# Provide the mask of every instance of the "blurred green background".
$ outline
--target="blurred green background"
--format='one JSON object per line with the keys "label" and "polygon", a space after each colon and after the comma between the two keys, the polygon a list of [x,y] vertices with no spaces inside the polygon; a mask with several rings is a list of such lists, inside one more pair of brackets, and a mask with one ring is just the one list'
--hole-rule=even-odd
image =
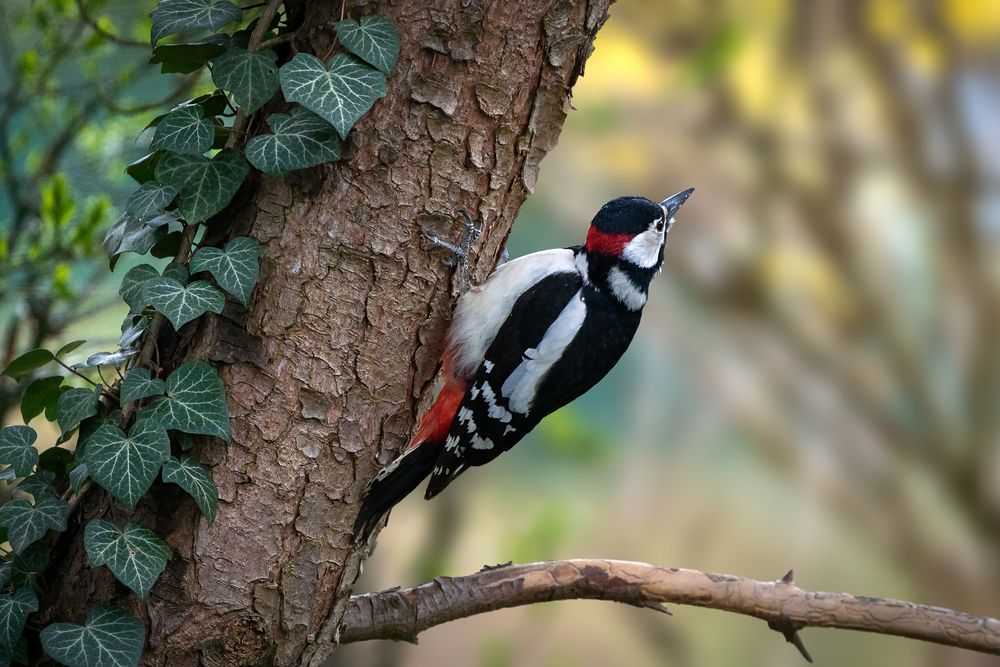
{"label": "blurred green background", "polygon": [[[698,188],[670,234],[665,271],[655,284],[636,343],[612,374],[589,394],[553,416],[486,471],[471,472],[431,504],[414,495],[396,509],[357,590],[416,585],[434,576],[467,574],[489,563],[589,556],[634,559],[771,580],[794,566],[799,585],[952,606],[977,614],[1000,616],[1000,3],[990,0],[763,0],[759,1],[627,0],[615,4],[580,82],[558,147],[544,161],[536,191],[522,211],[509,246],[513,255],[581,242],[592,214],[610,197],[632,193],[662,198],[690,185]],[[197,95],[204,82],[156,75],[143,50],[152,2],[5,0],[0,6],[0,299],[0,358],[49,339],[90,338],[80,357],[116,339],[125,307],[116,302],[117,279],[104,279],[98,231],[123,203],[123,164],[141,155],[149,137],[134,139],[148,119],[147,104]],[[798,654],[760,621],[692,608],[675,608],[673,619],[608,603],[580,601],[503,611],[433,628],[416,647],[383,642],[343,647],[332,664],[356,666],[801,665]],[[822,665],[989,665],[997,660],[902,639],[807,629],[802,638]],[[0,407],[14,420],[12,382],[0,384]]]}

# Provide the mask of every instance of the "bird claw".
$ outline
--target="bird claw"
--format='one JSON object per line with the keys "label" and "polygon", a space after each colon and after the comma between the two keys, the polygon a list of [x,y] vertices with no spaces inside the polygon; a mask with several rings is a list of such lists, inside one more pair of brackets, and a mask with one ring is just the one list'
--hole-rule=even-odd
{"label": "bird claw", "polygon": [[463,209],[462,213],[464,225],[463,238],[459,244],[455,244],[421,230],[421,235],[430,243],[447,251],[451,256],[444,262],[449,266],[457,266],[459,273],[459,284],[461,292],[465,292],[469,287],[469,273],[468,260],[472,246],[482,233],[482,223],[477,224],[469,213]]}

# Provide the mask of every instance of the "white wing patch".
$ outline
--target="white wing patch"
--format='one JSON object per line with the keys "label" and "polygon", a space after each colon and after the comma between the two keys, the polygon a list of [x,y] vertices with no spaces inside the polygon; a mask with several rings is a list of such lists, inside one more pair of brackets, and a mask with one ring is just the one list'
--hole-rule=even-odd
{"label": "white wing patch", "polygon": [[616,266],[613,266],[608,273],[608,284],[616,298],[629,309],[633,311],[639,310],[645,305],[647,298],[646,293],[636,285],[628,275]]}
{"label": "white wing patch", "polygon": [[529,254],[502,264],[480,287],[471,289],[458,300],[449,333],[449,341],[453,355],[454,372],[460,377],[473,377],[501,326],[509,315],[515,302],[525,291],[548,275],[577,272],[573,251],[569,249],[554,249]]}
{"label": "white wing patch", "polygon": [[504,382],[501,388],[501,394],[507,399],[510,410],[523,414],[528,414],[541,381],[550,368],[561,358],[565,350],[572,341],[583,324],[586,314],[586,306],[583,296],[583,291],[579,290],[570,300],[556,319],[547,329],[539,345],[524,352],[522,361]]}

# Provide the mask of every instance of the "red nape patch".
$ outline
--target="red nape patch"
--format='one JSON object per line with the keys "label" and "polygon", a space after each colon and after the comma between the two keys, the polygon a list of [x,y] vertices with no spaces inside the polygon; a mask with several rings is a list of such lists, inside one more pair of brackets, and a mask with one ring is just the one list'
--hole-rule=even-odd
{"label": "red nape patch", "polygon": [[453,377],[449,377],[436,399],[431,409],[426,413],[422,419],[417,433],[405,449],[409,449],[423,442],[442,442],[446,439],[452,423],[464,397],[468,385],[467,381]]}
{"label": "red nape patch", "polygon": [[634,235],[624,234],[614,234],[602,232],[596,226],[591,226],[588,232],[585,246],[587,253],[596,253],[614,256],[620,256],[626,244],[634,238]]}

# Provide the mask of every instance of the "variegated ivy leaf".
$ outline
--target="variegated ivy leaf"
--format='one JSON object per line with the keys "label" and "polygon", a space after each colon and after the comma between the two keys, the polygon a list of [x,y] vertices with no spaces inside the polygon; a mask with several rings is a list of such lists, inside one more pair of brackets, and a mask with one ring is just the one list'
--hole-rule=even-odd
{"label": "variegated ivy leaf", "polygon": [[251,113],[257,110],[275,94],[279,88],[278,69],[275,64],[276,54],[267,48],[253,53],[238,47],[232,47],[213,61],[212,79],[219,88],[229,91],[237,105],[246,113]]}
{"label": "variegated ivy leaf", "polygon": [[174,187],[153,181],[148,181],[140,186],[129,198],[125,207],[125,212],[142,221],[154,218],[161,214],[177,195],[177,191]]}
{"label": "variegated ivy leaf", "polygon": [[29,614],[38,610],[38,600],[34,591],[29,587],[22,587],[11,593],[0,595],[0,648],[9,651],[13,649],[22,634]]}
{"label": "variegated ivy leaf", "polygon": [[53,623],[41,631],[40,638],[44,651],[52,658],[71,667],[138,667],[145,640],[145,627],[143,623],[118,607],[96,607],[88,613],[85,626],[69,623]]}
{"label": "variegated ivy leaf", "polygon": [[190,268],[191,272],[209,271],[222,288],[239,299],[243,304],[247,304],[259,276],[259,264],[258,260],[261,250],[259,243],[250,237],[236,237],[227,243],[224,249],[209,247],[200,248],[191,259]]}
{"label": "variegated ivy leaf", "polygon": [[207,281],[195,281],[185,286],[173,278],[160,277],[148,280],[144,285],[142,299],[166,317],[176,329],[206,312],[221,313],[225,302],[224,295]]}
{"label": "variegated ivy leaf", "polygon": [[94,481],[131,509],[152,484],[162,464],[170,456],[169,439],[164,426],[152,419],[141,419],[132,426],[128,436],[114,424],[101,425],[87,440],[84,459],[91,477]]}
{"label": "variegated ivy leaf", "polygon": [[66,527],[66,520],[68,513],[68,503],[51,495],[39,495],[34,504],[22,499],[9,501],[0,508],[0,524],[7,528],[8,540],[15,553],[21,553],[27,547],[45,535],[50,530],[64,531]]}
{"label": "variegated ivy leaf", "polygon": [[199,155],[187,155],[168,152],[163,154],[156,166],[155,175],[157,180],[175,187],[179,192],[177,204],[182,216],[190,223],[203,222],[223,209],[235,195],[248,172],[248,165],[238,151],[226,148],[210,159]]}
{"label": "variegated ivy leaf", "polygon": [[57,402],[57,421],[63,434],[70,433],[82,420],[97,414],[98,406],[99,389],[73,388],[61,393]]}
{"label": "variegated ivy leaf", "polygon": [[127,360],[138,353],[138,349],[129,348],[127,349],[121,349],[114,352],[99,352],[89,356],[84,363],[73,365],[77,369],[83,369],[104,366],[119,366]]}
{"label": "variegated ivy leaf", "polygon": [[360,22],[352,20],[344,20],[336,23],[334,27],[339,41],[347,50],[383,72],[387,76],[391,73],[397,61],[400,49],[399,35],[392,21],[382,16],[370,16],[361,18]]}
{"label": "variegated ivy leaf", "polygon": [[177,484],[192,496],[200,510],[207,520],[209,524],[213,523],[216,516],[218,496],[217,489],[208,470],[190,457],[185,456],[179,459],[172,457],[163,464],[162,477],[164,482]]}
{"label": "variegated ivy leaf", "polygon": [[274,134],[256,136],[248,142],[245,150],[247,159],[260,171],[280,177],[291,171],[338,160],[340,139],[334,127],[325,120],[308,110],[300,107],[293,110],[290,115],[274,114],[268,116],[267,121]]}
{"label": "variegated ivy leaf", "polygon": [[87,524],[85,531],[84,544],[91,567],[107,566],[116,578],[143,598],[147,596],[152,586],[165,568],[171,555],[171,548],[150,530],[139,523],[129,523],[121,530],[108,520],[97,519]]}
{"label": "variegated ivy leaf", "polygon": [[10,466],[18,477],[30,475],[38,461],[38,452],[33,445],[37,437],[35,430],[27,426],[21,425],[13,425],[0,429],[0,464],[5,464]]}
{"label": "variegated ivy leaf", "polygon": [[[211,147],[214,139],[215,125],[208,119],[204,118],[204,111],[200,105],[189,105],[179,107],[168,113],[157,126],[153,139],[150,145],[150,150],[161,149],[177,153],[200,155]],[[147,181],[143,186],[149,185]]]}
{"label": "variegated ivy leaf", "polygon": [[121,404],[153,396],[165,394],[166,384],[163,380],[152,378],[149,370],[145,368],[133,368],[127,372],[121,384],[120,393]]}
{"label": "variegated ivy leaf", "polygon": [[150,15],[152,19],[151,44],[154,48],[163,36],[194,30],[208,30],[215,31],[228,24],[242,19],[242,10],[227,0],[162,0]]}
{"label": "variegated ivy leaf", "polygon": [[372,107],[375,101],[386,95],[385,78],[382,73],[344,54],[334,55],[329,62],[329,67],[313,55],[298,53],[279,70],[280,84],[286,100],[297,102],[332,123],[342,138],[346,137],[353,124]]}
{"label": "variegated ivy leaf", "polygon": [[189,361],[177,368],[167,379],[167,398],[159,401],[153,411],[153,415],[166,428],[193,434],[211,435],[227,440],[231,439],[228,410],[224,388],[216,370],[204,361]]}
{"label": "variegated ivy leaf", "polygon": [[132,312],[140,312],[146,304],[142,302],[142,290],[145,282],[153,278],[159,277],[159,272],[152,266],[148,264],[140,264],[131,269],[123,276],[119,291],[120,295]]}

